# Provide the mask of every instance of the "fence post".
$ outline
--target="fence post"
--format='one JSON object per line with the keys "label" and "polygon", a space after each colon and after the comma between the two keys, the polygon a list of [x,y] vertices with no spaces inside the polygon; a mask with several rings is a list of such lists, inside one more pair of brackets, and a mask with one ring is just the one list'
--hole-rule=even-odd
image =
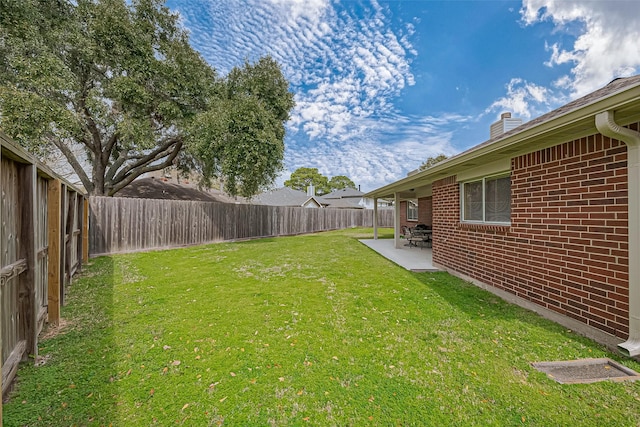
{"label": "fence post", "polygon": [[36,199],[37,171],[35,165],[29,164],[22,167],[20,171],[23,199],[22,197],[20,236],[21,240],[20,257],[26,260],[28,269],[20,276],[19,299],[23,316],[20,322],[21,335],[26,341],[26,350],[23,356],[25,360],[30,353],[37,357],[38,350],[37,345],[37,318],[35,286],[37,280],[36,261],[36,240],[34,230],[36,230]]}
{"label": "fence post", "polygon": [[60,234],[60,253],[59,268],[60,286],[59,299],[61,307],[65,305],[65,295],[67,282],[66,277],[67,253],[67,228],[69,204],[68,190],[66,185],[62,185],[61,192],[61,198],[60,207],[61,211],[60,226],[59,230]]}
{"label": "fence post", "polygon": [[52,324],[58,324],[60,317],[60,251],[61,247],[60,240],[61,206],[61,183],[57,178],[50,181],[48,192],[48,268],[48,321]]}
{"label": "fence post", "polygon": [[88,263],[89,255],[89,202],[88,198],[84,198],[84,207],[82,227],[82,264]]}

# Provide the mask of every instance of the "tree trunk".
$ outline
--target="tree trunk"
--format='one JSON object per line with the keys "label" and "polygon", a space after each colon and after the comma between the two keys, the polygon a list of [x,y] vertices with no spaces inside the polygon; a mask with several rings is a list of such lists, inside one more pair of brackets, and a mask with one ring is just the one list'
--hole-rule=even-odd
{"label": "tree trunk", "polygon": [[92,179],[93,188],[90,190],[90,194],[94,196],[102,196],[107,195],[105,189],[105,174],[106,168],[102,164],[100,155],[95,155],[95,159],[92,170],[93,174]]}

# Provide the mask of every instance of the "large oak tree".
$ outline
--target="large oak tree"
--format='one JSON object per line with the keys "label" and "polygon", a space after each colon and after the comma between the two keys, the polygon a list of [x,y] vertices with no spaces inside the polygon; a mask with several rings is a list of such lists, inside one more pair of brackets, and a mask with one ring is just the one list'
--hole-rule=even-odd
{"label": "large oak tree", "polygon": [[236,68],[228,76],[220,77],[189,44],[188,35],[179,25],[178,18],[159,0],[4,0],[0,13],[0,127],[27,148],[44,158],[57,149],[63,154],[91,195],[112,195],[142,174],[176,164],[199,169],[205,178],[213,177],[222,180],[228,193],[249,196],[270,183],[281,168],[283,157],[284,125],[295,103],[277,64],[270,57]]}

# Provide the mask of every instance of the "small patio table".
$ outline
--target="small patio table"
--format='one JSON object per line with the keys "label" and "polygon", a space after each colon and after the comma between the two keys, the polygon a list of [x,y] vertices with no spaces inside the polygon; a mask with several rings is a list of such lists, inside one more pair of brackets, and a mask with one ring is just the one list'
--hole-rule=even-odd
{"label": "small patio table", "polygon": [[410,234],[407,238],[408,242],[409,242],[409,246],[416,246],[417,248],[419,242],[421,248],[427,245],[430,247],[432,239],[432,229],[418,229],[414,228],[409,228]]}

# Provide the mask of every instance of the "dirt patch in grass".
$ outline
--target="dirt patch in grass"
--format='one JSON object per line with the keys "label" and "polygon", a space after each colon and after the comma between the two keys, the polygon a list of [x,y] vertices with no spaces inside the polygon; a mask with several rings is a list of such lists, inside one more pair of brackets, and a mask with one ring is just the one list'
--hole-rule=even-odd
{"label": "dirt patch in grass", "polygon": [[71,321],[61,318],[56,325],[50,324],[49,325],[44,332],[40,337],[40,340],[45,340],[53,338],[61,334],[65,333],[67,329],[73,325]]}

